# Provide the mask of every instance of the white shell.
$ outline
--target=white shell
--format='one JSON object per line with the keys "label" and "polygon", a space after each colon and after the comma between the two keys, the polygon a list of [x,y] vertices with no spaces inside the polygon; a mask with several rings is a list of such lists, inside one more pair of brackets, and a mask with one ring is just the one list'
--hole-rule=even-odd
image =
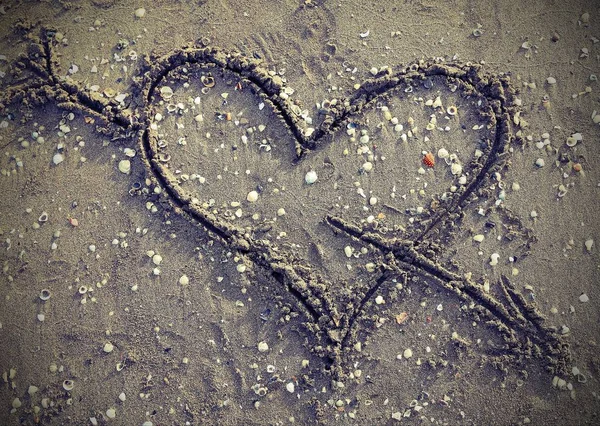
{"label": "white shell", "polygon": [[489,264],[492,266],[494,266],[498,264],[498,260],[500,256],[498,253],[493,253],[490,257],[491,260],[490,260]]}
{"label": "white shell", "polygon": [[51,297],[51,293],[50,290],[46,289],[44,289],[40,291],[40,293],[39,297],[42,301],[46,301]]}
{"label": "white shell", "polygon": [[318,178],[317,174],[315,171],[311,170],[312,171],[307,172],[305,176],[305,180],[306,184],[312,184],[316,182]]}
{"label": "white shell", "polygon": [[457,163],[453,163],[451,166],[451,171],[453,175],[457,175],[461,174],[463,169],[461,164]]}
{"label": "white shell", "polygon": [[64,157],[63,154],[59,153],[57,153],[53,156],[53,160],[52,160],[54,165],[57,165],[63,162],[64,161]]}
{"label": "white shell", "polygon": [[129,160],[121,160],[118,165],[118,168],[120,172],[125,174],[129,174],[131,170],[131,164]]}
{"label": "white shell", "polygon": [[449,154],[449,152],[444,148],[440,148],[437,154],[439,158],[443,159],[448,158]]}
{"label": "white shell", "polygon": [[164,99],[170,99],[173,95],[173,90],[168,86],[163,86],[160,90],[161,97]]}

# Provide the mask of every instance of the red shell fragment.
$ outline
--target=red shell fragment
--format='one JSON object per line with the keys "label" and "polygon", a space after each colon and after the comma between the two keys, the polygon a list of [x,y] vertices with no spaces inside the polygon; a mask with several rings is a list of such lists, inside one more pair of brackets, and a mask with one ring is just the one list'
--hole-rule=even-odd
{"label": "red shell fragment", "polygon": [[435,159],[433,154],[430,152],[426,153],[423,158],[423,163],[427,166],[431,168],[434,167],[435,163]]}

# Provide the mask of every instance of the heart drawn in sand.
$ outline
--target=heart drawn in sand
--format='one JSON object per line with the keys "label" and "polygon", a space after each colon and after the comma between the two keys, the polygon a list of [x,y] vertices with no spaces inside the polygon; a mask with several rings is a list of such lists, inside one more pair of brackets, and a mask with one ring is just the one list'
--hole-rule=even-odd
{"label": "heart drawn in sand", "polygon": [[[321,102],[319,118],[312,121],[306,109],[290,100],[291,91],[279,74],[265,70],[256,61],[212,48],[183,48],[153,61],[144,72],[138,95],[138,110],[129,116],[109,102],[94,97],[74,83],[54,77],[51,43],[46,33],[42,38],[42,64],[30,61],[37,78],[28,86],[29,91],[53,98],[65,109],[77,110],[128,131],[137,131],[139,148],[149,176],[175,210],[242,255],[247,264],[240,264],[239,272],[262,272],[280,283],[280,288],[292,297],[316,339],[314,350],[340,369],[366,310],[382,305],[381,291],[396,278],[414,274],[456,295],[476,315],[488,320],[503,338],[505,353],[547,356],[553,369],[564,369],[569,358],[568,347],[504,276],[500,284],[502,301],[486,291],[475,279],[437,263],[437,254],[446,248],[463,209],[489,184],[506,159],[512,142],[513,93],[507,78],[484,74],[477,65],[422,61],[392,73],[388,68],[365,82],[350,96]],[[6,95],[17,99],[22,90],[18,87]]]}
{"label": "heart drawn in sand", "polygon": [[[475,302],[474,310],[496,321],[512,348],[559,345],[552,330],[544,327],[539,317],[527,311],[528,305],[505,278],[502,285],[510,304],[507,308],[474,282],[437,264],[429,251],[430,241],[438,241],[443,230],[451,227],[455,216],[501,166],[513,138],[511,126],[512,94],[507,79],[481,74],[478,66],[436,63],[417,63],[393,74],[387,71],[364,83],[348,98],[322,102],[322,120],[313,128],[303,108],[289,100],[290,92],[279,75],[262,69],[253,61],[239,55],[230,55],[217,50],[188,48],[158,59],[146,75],[143,95],[150,105],[143,118],[145,126],[139,141],[148,166],[178,211],[207,228],[258,266],[265,268],[296,298],[318,340],[321,351],[334,360],[353,335],[356,321],[367,305],[378,304],[377,292],[390,277],[416,273],[459,295],[460,299]],[[310,237],[326,231],[344,235],[347,242],[359,243],[374,255],[373,261],[364,263],[360,271],[372,277],[358,279],[353,272],[334,271],[335,278],[325,278],[319,269],[310,266],[291,237],[292,250],[285,250],[275,237],[274,228],[293,232],[294,227],[278,226],[274,211],[278,201],[288,211],[295,199],[305,200],[295,219],[312,216],[315,229]],[[430,205],[384,214],[370,214],[379,199],[373,193],[386,180],[385,172],[400,170],[406,163],[421,165],[421,175],[435,170],[439,178],[433,180],[435,194]],[[189,115],[195,117],[196,125],[189,131],[175,113],[170,123],[163,117],[184,107],[176,101],[193,98],[193,91],[172,101],[173,85],[176,93],[191,86],[197,91],[204,86],[221,93],[211,105],[200,96],[195,103],[202,106]],[[419,149],[421,140],[433,146],[434,132],[450,134],[451,129],[462,134],[462,153],[449,152],[442,145],[434,154]],[[402,124],[389,106],[404,103],[418,105],[429,114],[421,132],[411,116]],[[344,203],[343,184],[352,194],[351,181],[365,201],[362,209]],[[269,136],[252,134],[265,132],[265,125],[244,116],[244,111],[254,108],[253,114],[261,114],[267,104],[263,123],[280,126]],[[222,121],[220,137],[207,134],[196,137],[204,120]],[[211,173],[214,181],[224,181],[211,193],[205,177],[192,172]],[[272,209],[267,231],[260,231],[261,219],[270,214],[260,208],[262,202]],[[213,157],[241,162],[239,169],[231,170]],[[352,258],[355,248],[333,245],[337,252]],[[250,90],[252,100],[234,100],[234,93]],[[183,169],[186,165],[202,185],[194,185]],[[355,154],[350,161],[332,160],[343,149],[343,155]],[[518,335],[525,335],[532,340],[522,346]],[[427,92],[451,98],[442,101],[438,95],[425,100]],[[366,184],[373,188],[367,195],[361,187]],[[319,182],[317,175],[327,175],[326,182]],[[344,263],[342,255],[328,257]],[[462,127],[455,114],[463,114]],[[376,124],[376,114],[384,117]],[[399,189],[395,184],[392,189],[394,195]],[[379,180],[373,177],[382,169]],[[431,163],[437,156],[438,167]],[[286,191],[294,197],[281,196]],[[216,88],[215,78],[222,81]]]}

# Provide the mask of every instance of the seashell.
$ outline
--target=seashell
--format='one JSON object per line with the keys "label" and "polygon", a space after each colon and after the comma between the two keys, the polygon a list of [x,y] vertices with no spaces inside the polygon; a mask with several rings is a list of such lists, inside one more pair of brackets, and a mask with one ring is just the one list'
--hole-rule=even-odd
{"label": "seashell", "polygon": [[170,161],[171,157],[170,154],[166,153],[159,153],[158,157],[159,161],[165,163],[169,161]]}
{"label": "seashell", "polygon": [[452,105],[447,108],[447,113],[448,115],[453,116],[457,114],[457,107]]}
{"label": "seashell", "polygon": [[48,213],[44,211],[39,217],[38,220],[41,223],[47,222],[48,218]]}
{"label": "seashell", "polygon": [[460,175],[462,172],[462,165],[458,163],[452,163],[451,167],[451,171],[453,175]]}
{"label": "seashell", "polygon": [[567,146],[572,147],[574,147],[577,143],[577,139],[576,139],[572,136],[571,136],[567,138],[566,142]]}
{"label": "seashell", "polygon": [[173,95],[173,90],[168,86],[162,86],[160,90],[161,97],[164,99],[170,99]]}
{"label": "seashell", "polygon": [[51,293],[49,289],[42,289],[40,292],[39,297],[42,301],[46,301],[51,297]]}
{"label": "seashell", "polygon": [[444,148],[440,148],[438,151],[438,157],[444,159],[449,157],[449,155],[448,151]]}
{"label": "seashell", "polygon": [[305,180],[306,184],[310,185],[316,182],[318,178],[316,171],[311,170],[305,174]]}
{"label": "seashell", "polygon": [[168,104],[167,107],[167,111],[171,113],[175,112],[177,109],[177,105],[173,104]]}
{"label": "seashell", "polygon": [[431,168],[433,168],[435,164],[435,160],[434,156],[431,152],[427,152],[424,156],[422,160],[423,164]]}
{"label": "seashell", "polygon": [[214,78],[211,76],[201,76],[200,80],[203,85],[208,88],[210,88],[214,87],[216,83],[215,82]]}
{"label": "seashell", "polygon": [[87,286],[83,285],[81,285],[78,289],[79,294],[80,294],[84,295],[83,294],[87,293],[88,289]]}
{"label": "seashell", "polygon": [[66,379],[68,380],[64,380],[63,384],[63,388],[67,391],[71,391],[74,387],[74,383],[72,380]]}

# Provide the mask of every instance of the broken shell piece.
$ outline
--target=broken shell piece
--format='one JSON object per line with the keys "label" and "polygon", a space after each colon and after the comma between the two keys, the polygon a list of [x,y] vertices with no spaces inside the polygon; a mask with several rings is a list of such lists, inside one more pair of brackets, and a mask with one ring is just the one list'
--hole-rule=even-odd
{"label": "broken shell piece", "polygon": [[50,290],[46,289],[42,289],[40,292],[39,297],[42,301],[46,301],[51,297],[51,293]]}
{"label": "broken shell piece", "polygon": [[588,252],[591,252],[592,248],[594,244],[594,240],[593,239],[589,239],[585,241],[585,246]]}
{"label": "broken shell piece", "polygon": [[211,76],[202,76],[200,80],[201,80],[201,83],[206,87],[210,88],[214,87],[216,83],[215,82],[214,78]]}
{"label": "broken shell piece", "polygon": [[494,266],[498,264],[498,260],[500,256],[498,253],[493,253],[490,257],[491,260],[490,260],[489,264],[492,266]]}
{"label": "broken shell piece", "polygon": [[443,159],[448,158],[449,154],[449,152],[444,148],[440,148],[437,154],[439,158]]}

